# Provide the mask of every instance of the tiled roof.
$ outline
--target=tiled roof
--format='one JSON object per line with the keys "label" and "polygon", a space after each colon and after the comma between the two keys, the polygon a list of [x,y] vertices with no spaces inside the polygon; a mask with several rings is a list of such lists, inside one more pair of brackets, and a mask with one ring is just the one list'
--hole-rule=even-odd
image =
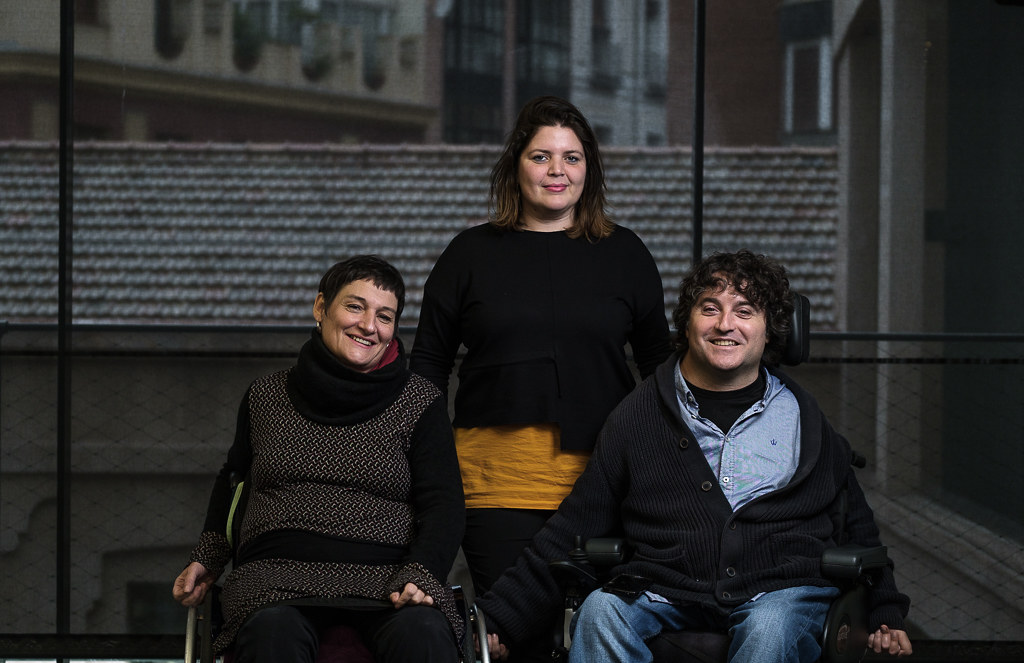
{"label": "tiled roof", "polygon": [[[397,264],[409,288],[403,326],[416,323],[424,279],[453,234],[486,218],[489,171],[500,149],[495,146],[364,146],[87,143],[77,145],[74,156],[73,319],[78,322],[251,323],[307,323],[318,277],[334,262],[353,253],[375,252]],[[835,151],[829,149],[767,148],[759,149],[708,149],[704,164],[704,252],[748,248],[774,256],[788,267],[794,287],[811,297],[815,329],[834,328],[837,188]],[[53,143],[0,143],[0,321],[33,322],[56,320],[58,252],[58,149]],[[691,257],[691,152],[684,148],[607,148],[604,152],[609,195],[615,220],[639,233],[654,254],[665,279],[667,312]]]}

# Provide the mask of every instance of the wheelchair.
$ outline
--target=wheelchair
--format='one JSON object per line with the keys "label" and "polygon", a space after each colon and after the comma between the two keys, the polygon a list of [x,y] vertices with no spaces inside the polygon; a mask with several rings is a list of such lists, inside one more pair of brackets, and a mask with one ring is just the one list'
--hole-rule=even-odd
{"label": "wheelchair", "polygon": [[[825,620],[820,663],[858,663],[863,657],[867,648],[868,632],[868,590],[876,574],[888,565],[887,547],[883,546],[870,547],[847,545],[826,550],[821,563],[823,576],[834,579],[844,592],[832,603]],[[569,628],[572,617],[591,591],[598,591],[607,581],[608,571],[628,559],[628,547],[622,538],[596,538],[582,543],[578,538],[568,560],[551,561],[549,567],[563,589],[564,599],[564,617],[553,633],[552,661],[565,662],[571,639]],[[726,660],[729,643],[728,634],[716,631],[685,630],[662,633],[647,642],[656,663],[720,663]]]}
{"label": "wheelchair", "polygon": [[[217,598],[219,587],[215,586],[208,592],[201,605],[189,608],[186,626],[184,661],[188,663],[215,663],[216,659],[212,647],[219,625],[219,606]],[[329,628],[322,634],[315,663],[373,663],[374,657],[355,629],[345,624],[339,624]],[[486,643],[486,625],[483,614],[473,606],[467,605],[465,596],[460,587],[454,585],[452,589],[460,606],[466,630],[463,636],[461,659],[464,663],[491,663],[486,644],[482,646],[479,655],[475,650],[473,635],[482,643]],[[338,606],[343,608],[364,609],[392,608],[390,602],[381,600],[351,598]],[[223,663],[230,663],[231,655],[229,651],[222,658]]]}
{"label": "wheelchair", "polygon": [[[201,605],[189,607],[186,625],[184,662],[189,663],[215,663],[217,658],[213,651],[213,644],[221,623],[219,600],[220,587],[215,585],[210,588]],[[373,663],[374,657],[354,627],[339,623],[327,629],[321,636],[316,663]],[[491,663],[486,644],[486,624],[483,614],[467,602],[466,596],[460,586],[453,584],[452,589],[465,626],[461,644],[461,662]],[[234,556],[235,544],[239,539],[242,518],[248,499],[247,482],[235,475],[231,476],[232,498],[226,530],[226,535]],[[393,609],[391,601],[351,597],[333,604],[340,608],[361,609]],[[474,633],[482,645],[478,656],[474,643]],[[221,659],[225,663],[231,663],[231,652],[226,652]]]}
{"label": "wheelchair", "polygon": [[[886,547],[841,546],[826,551],[821,563],[823,575],[834,580],[844,591],[832,604],[826,618],[820,663],[856,663],[862,659],[867,647],[868,588],[877,574],[889,563]],[[577,541],[567,560],[550,562],[550,568],[564,590],[564,618],[553,633],[552,661],[565,661],[571,641],[569,627],[572,616],[589,593],[598,589],[609,580],[606,576],[609,570],[625,561],[628,555],[625,542],[616,538],[598,538],[584,542]],[[720,663],[726,660],[729,644],[728,635],[723,632],[688,630],[660,634],[648,642],[656,663]],[[792,296],[794,307],[791,319],[791,328],[780,362],[788,366],[797,366],[809,357],[810,302],[805,296],[794,292]],[[855,467],[864,467],[867,461],[856,452],[850,460]]]}

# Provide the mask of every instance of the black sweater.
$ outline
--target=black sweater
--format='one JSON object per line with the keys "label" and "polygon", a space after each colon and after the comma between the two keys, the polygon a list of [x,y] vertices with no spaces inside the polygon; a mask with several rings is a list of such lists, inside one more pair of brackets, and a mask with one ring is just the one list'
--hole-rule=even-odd
{"label": "black sweater", "polygon": [[455,427],[466,427],[553,422],[559,424],[562,449],[591,449],[607,414],[636,384],[626,360],[625,346],[628,341],[641,376],[648,376],[671,351],[661,278],[649,251],[632,231],[618,226],[610,236],[601,240],[571,239],[563,232],[501,231],[490,223],[465,230],[453,239],[435,265],[425,285],[423,306],[409,367],[445,391],[460,343],[466,345],[455,402]]}
{"label": "black sweater", "polygon": [[[444,400],[439,395],[416,421],[407,452],[408,469],[394,468],[394,472],[411,473],[409,499],[418,514],[419,531],[407,553],[407,558],[421,563],[443,582],[447,576],[462,536],[463,501],[460,476]],[[405,387],[410,377],[400,339],[400,356],[389,365],[369,373],[357,373],[343,366],[329,352],[316,333],[303,347],[296,366],[288,373],[288,399],[302,417],[323,425],[346,427],[371,421],[392,404]],[[246,477],[252,462],[251,388],[246,393],[239,408],[235,439],[213,487],[203,531],[224,534],[231,502],[230,476]]]}
{"label": "black sweater", "polygon": [[240,408],[235,440],[214,486],[203,532],[191,558],[218,575],[231,556],[224,530],[231,501],[228,477],[235,472],[252,487],[242,524],[236,566],[225,581],[222,599],[226,622],[216,646],[225,647],[247,615],[261,607],[283,600],[332,600],[351,595],[382,600],[411,581],[435,598],[435,604],[449,617],[456,633],[462,628],[446,580],[464,530],[464,506],[461,482],[445,401],[434,385],[407,370],[400,342],[398,359],[370,373],[357,373],[340,364],[316,333],[302,349],[296,367],[258,379],[250,386]]}
{"label": "black sweater", "polygon": [[[497,632],[512,643],[523,643],[547,626],[541,621],[560,600],[559,591],[546,565],[549,560],[566,559],[576,534],[585,538],[623,534],[636,553],[624,566],[613,571],[643,575],[655,581],[650,590],[676,601],[697,602],[722,615],[758,593],[794,586],[830,586],[819,570],[823,550],[847,542],[865,545],[880,545],[874,518],[850,466],[851,450],[846,440],[832,429],[812,397],[784,374],[773,371],[796,396],[801,411],[801,456],[796,474],[786,487],[749,502],[733,513],[695,438],[680,417],[673,379],[680,357],[675,354],[615,409],[602,431],[593,455],[573,490],[517,562],[478,602]],[[871,630],[882,624],[901,630],[910,601],[896,590],[890,567],[871,591]],[[838,495],[844,486],[848,492],[849,508],[842,542],[833,522]]]}

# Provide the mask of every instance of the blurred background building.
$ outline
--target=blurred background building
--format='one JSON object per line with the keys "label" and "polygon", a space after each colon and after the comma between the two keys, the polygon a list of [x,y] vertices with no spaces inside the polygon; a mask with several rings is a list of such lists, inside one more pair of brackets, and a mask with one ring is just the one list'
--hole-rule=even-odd
{"label": "blurred background building", "polygon": [[[692,140],[693,12],[689,4],[657,0],[547,2],[542,0],[148,0],[127,3],[111,0],[76,0],[76,138],[121,141],[500,143],[520,106],[533,95],[555,94],[572,100],[589,116],[604,145],[686,145]],[[833,141],[830,52],[831,2],[827,0],[780,3],[776,0],[750,0],[716,5],[707,24],[708,143],[716,145],[770,145]],[[58,0],[25,3],[0,1],[0,139],[53,139],[57,136]]]}

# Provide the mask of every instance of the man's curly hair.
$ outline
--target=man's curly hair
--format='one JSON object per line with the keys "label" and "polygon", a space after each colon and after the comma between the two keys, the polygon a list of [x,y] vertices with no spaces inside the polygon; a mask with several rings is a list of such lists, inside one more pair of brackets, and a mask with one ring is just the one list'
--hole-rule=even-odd
{"label": "man's curly hair", "polygon": [[691,311],[703,293],[710,289],[717,291],[731,286],[741,293],[755,306],[765,313],[768,339],[762,360],[768,365],[777,365],[782,356],[791,327],[793,307],[788,278],[784,267],[772,259],[745,249],[734,253],[717,252],[707,257],[694,266],[681,282],[678,301],[672,316],[676,331],[675,346],[684,355],[688,347],[686,331]]}

